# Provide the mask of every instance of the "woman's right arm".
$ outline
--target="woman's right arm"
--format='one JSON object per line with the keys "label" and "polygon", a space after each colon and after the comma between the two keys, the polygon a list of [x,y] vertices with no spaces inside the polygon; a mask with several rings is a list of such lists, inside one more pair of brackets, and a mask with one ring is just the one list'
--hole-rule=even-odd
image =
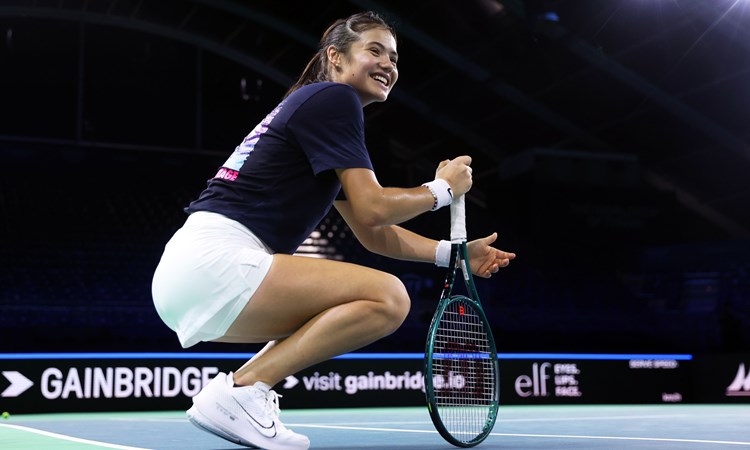
{"label": "woman's right arm", "polygon": [[[361,168],[336,169],[350,207],[351,213],[358,222],[366,226],[373,227],[398,224],[431,210],[435,202],[432,192],[425,186],[410,188],[386,188],[381,186],[372,170]],[[454,196],[461,196],[471,188],[472,181],[470,164],[472,159],[468,156],[462,156],[441,164],[436,174],[436,178],[444,179],[449,185]]]}

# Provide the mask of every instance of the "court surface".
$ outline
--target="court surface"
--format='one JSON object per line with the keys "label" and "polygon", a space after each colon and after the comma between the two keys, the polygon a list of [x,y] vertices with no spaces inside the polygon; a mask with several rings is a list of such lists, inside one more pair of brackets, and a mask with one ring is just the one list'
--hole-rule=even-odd
{"label": "court surface", "polygon": [[[750,448],[750,405],[598,405],[594,406],[505,406],[500,408],[499,418],[492,434],[477,449],[678,449],[682,450]],[[243,448],[199,430],[188,422],[183,411],[161,412],[49,414],[16,415],[0,422],[0,448],[5,450],[48,449],[91,449],[103,448],[126,449],[236,449]],[[434,429],[426,408],[404,407],[399,408],[326,409],[312,410],[282,410],[282,419],[290,429],[309,435],[313,449],[445,449],[456,448],[445,442]]]}

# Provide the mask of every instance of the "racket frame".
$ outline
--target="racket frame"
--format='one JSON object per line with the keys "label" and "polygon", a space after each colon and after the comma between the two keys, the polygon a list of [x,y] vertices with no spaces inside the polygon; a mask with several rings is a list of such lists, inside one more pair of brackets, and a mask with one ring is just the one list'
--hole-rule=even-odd
{"label": "racket frame", "polygon": [[[451,236],[452,240],[450,264],[439,303],[431,322],[426,343],[425,354],[425,392],[430,416],[436,429],[445,440],[458,447],[472,447],[482,442],[491,432],[494,427],[499,407],[499,367],[495,342],[490,325],[481,304],[470,269],[463,211],[463,196],[456,209],[451,208],[452,222]],[[479,434],[469,439],[453,436],[441,419],[435,396],[433,365],[433,356],[435,335],[444,311],[453,302],[464,302],[470,304],[477,312],[487,333],[490,358],[494,373],[494,382],[493,397],[486,420]],[[466,289],[469,296],[453,295],[453,290],[456,279],[456,273],[460,268],[462,272]]]}

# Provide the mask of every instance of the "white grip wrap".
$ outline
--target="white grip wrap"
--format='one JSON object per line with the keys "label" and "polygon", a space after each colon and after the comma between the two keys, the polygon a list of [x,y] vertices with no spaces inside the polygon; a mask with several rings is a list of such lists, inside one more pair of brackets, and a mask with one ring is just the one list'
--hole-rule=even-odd
{"label": "white grip wrap", "polygon": [[432,194],[435,201],[430,211],[434,211],[450,204],[453,200],[453,196],[451,188],[448,182],[444,179],[436,178],[435,180],[421,185],[428,188]]}
{"label": "white grip wrap", "polygon": [[451,243],[462,243],[467,241],[466,221],[465,212],[465,198],[462,194],[451,203]]}

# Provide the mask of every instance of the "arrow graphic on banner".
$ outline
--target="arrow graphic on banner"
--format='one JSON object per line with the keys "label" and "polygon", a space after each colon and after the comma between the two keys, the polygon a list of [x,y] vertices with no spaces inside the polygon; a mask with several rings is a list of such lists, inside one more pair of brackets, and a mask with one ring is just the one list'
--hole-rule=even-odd
{"label": "arrow graphic on banner", "polygon": [[3,371],[2,373],[11,384],[0,394],[0,397],[16,397],[31,387],[34,383],[19,372],[15,371]]}
{"label": "arrow graphic on banner", "polygon": [[289,376],[285,378],[285,382],[283,386],[284,389],[290,389],[297,385],[300,381],[295,377],[293,376]]}

